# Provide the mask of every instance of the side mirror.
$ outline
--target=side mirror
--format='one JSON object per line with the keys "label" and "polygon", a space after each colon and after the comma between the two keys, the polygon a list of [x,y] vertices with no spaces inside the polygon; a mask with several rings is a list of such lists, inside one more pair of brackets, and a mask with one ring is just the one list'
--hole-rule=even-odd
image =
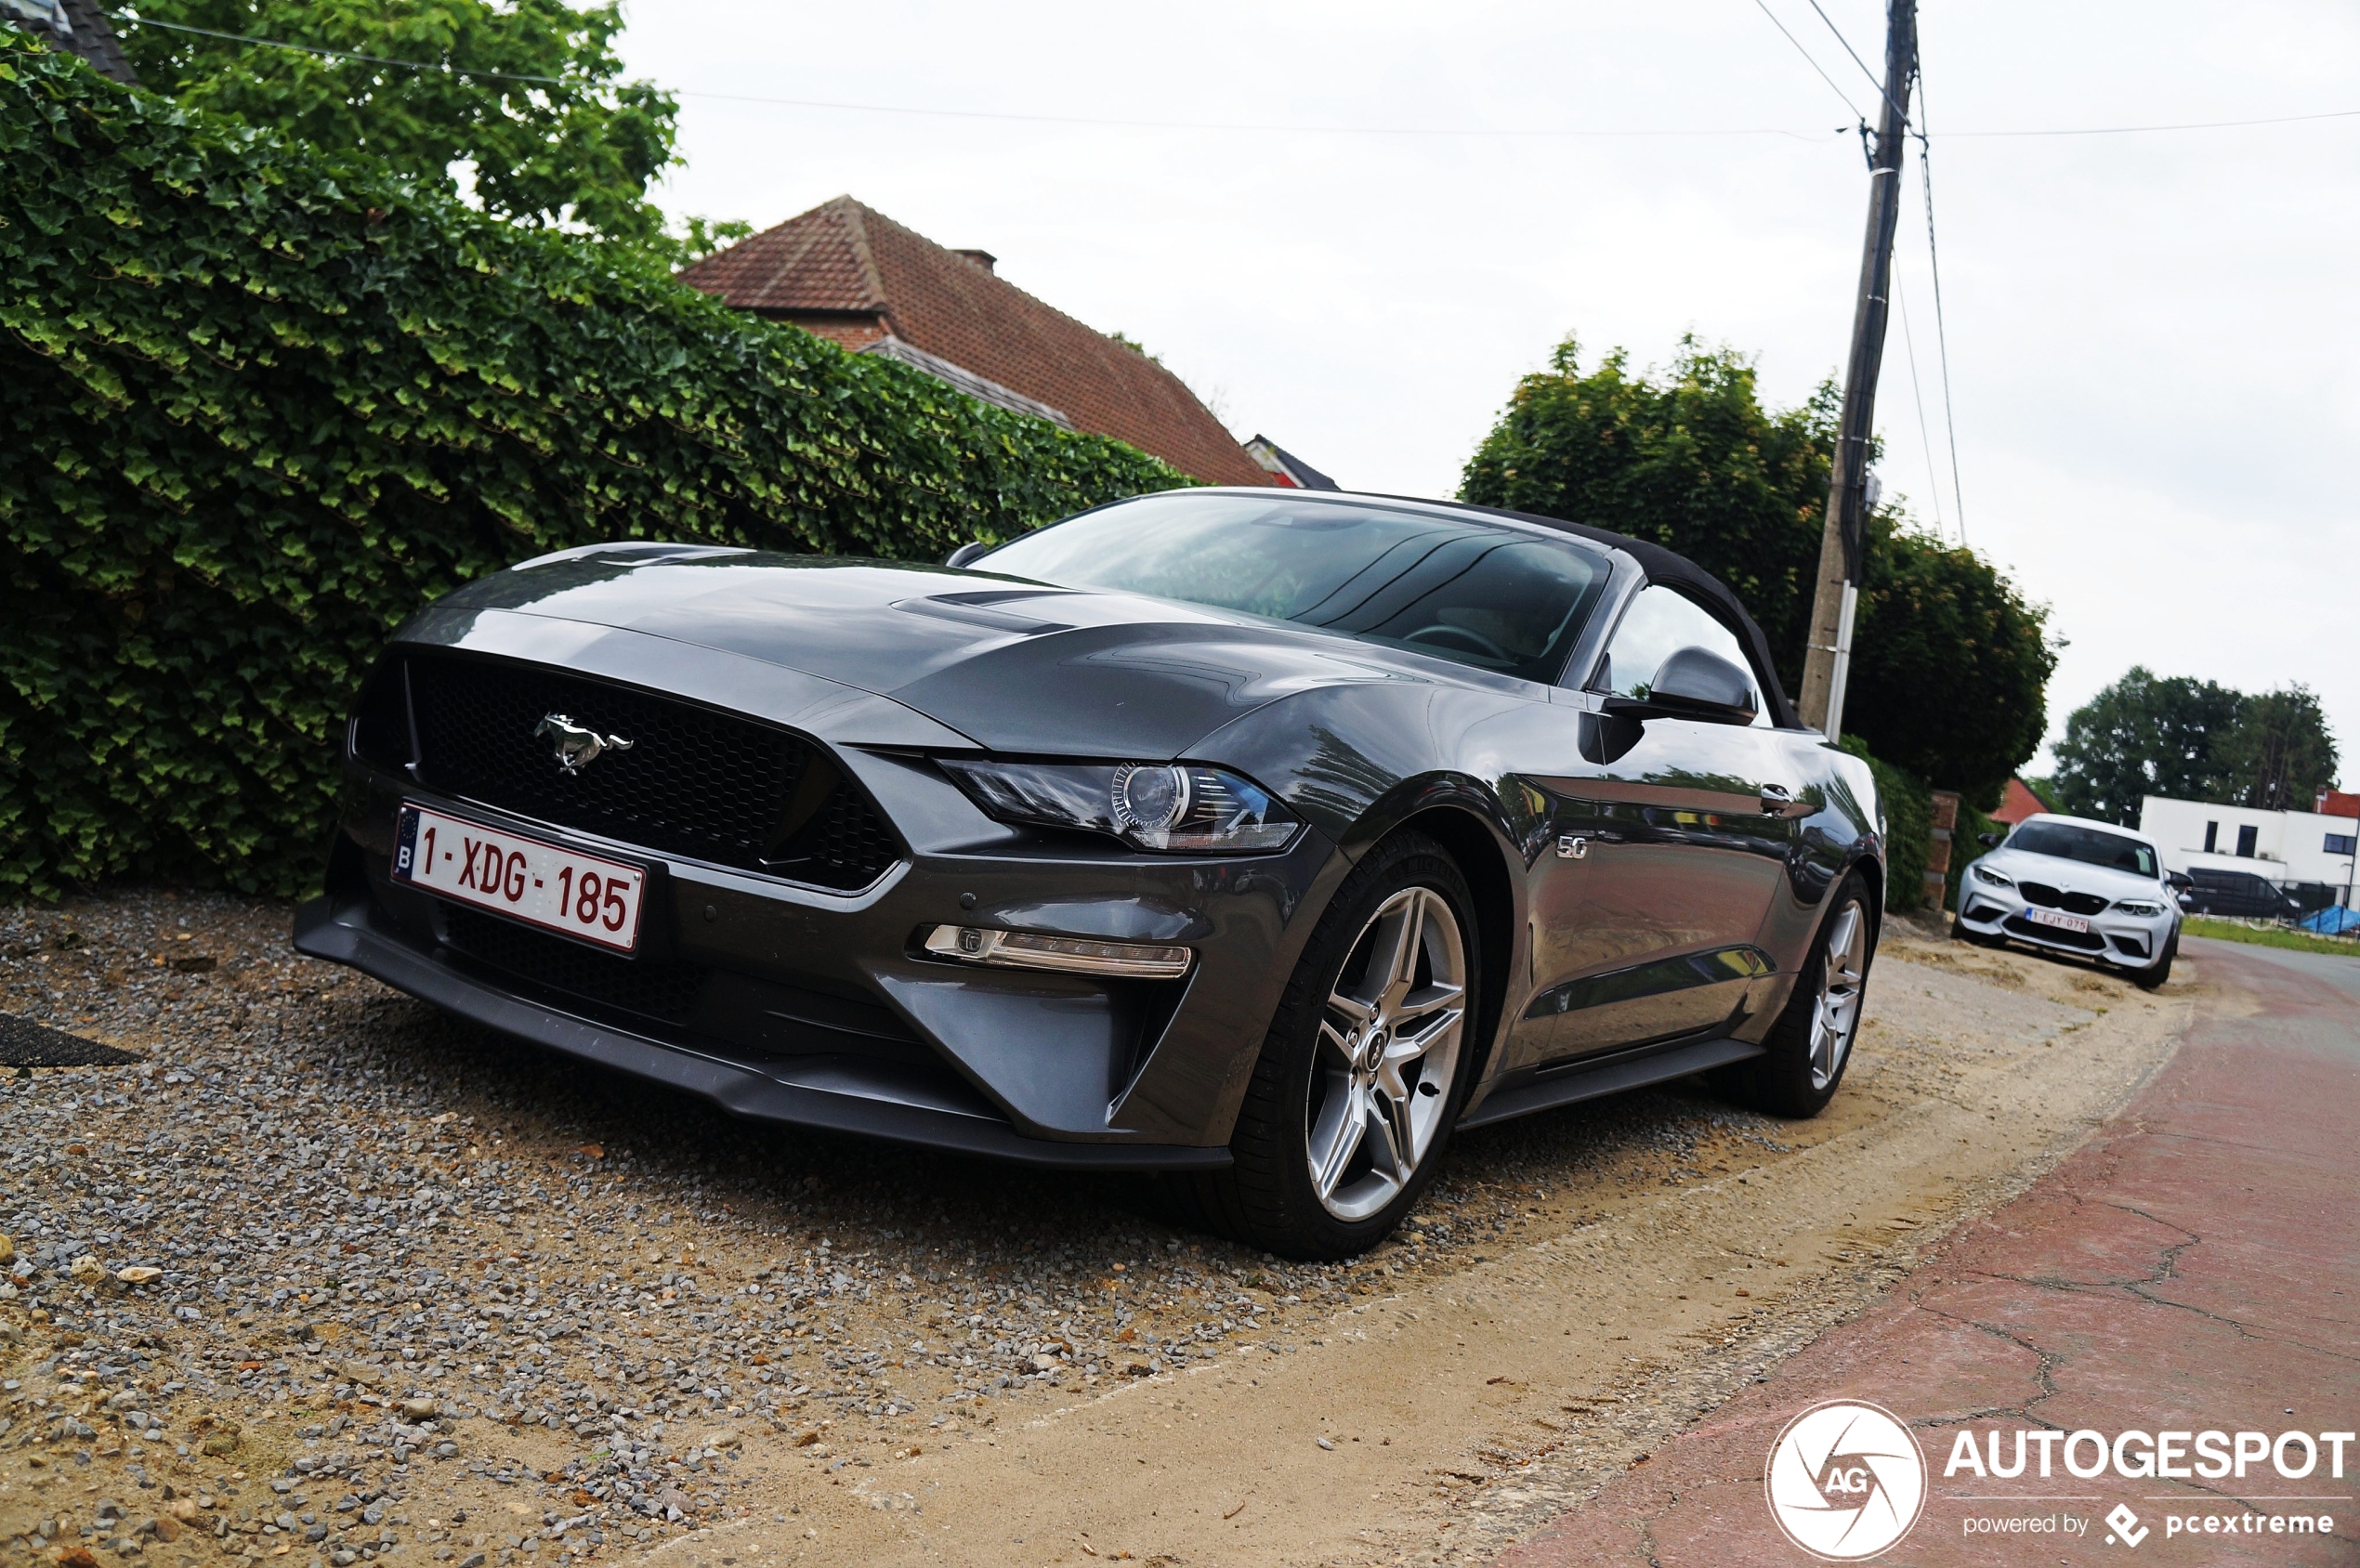
{"label": "side mirror", "polygon": [[2176,891],[2184,893],[2192,891],[2195,885],[2192,877],[2186,873],[2174,871],[2167,874],[2168,884]]}
{"label": "side mirror", "polygon": [[989,541],[974,541],[952,551],[945,559],[944,563],[948,568],[963,568],[995,546]]}
{"label": "side mirror", "polygon": [[2003,841],[2003,836],[1996,833],[1983,833],[1976,836],[1978,842],[1986,848],[1997,848]]}
{"label": "side mirror", "polygon": [[1645,698],[1607,698],[1604,708],[1608,714],[1636,718],[1675,717],[1737,725],[1751,725],[1759,712],[1753,682],[1742,669],[1703,647],[1692,647],[1677,649],[1661,662]]}

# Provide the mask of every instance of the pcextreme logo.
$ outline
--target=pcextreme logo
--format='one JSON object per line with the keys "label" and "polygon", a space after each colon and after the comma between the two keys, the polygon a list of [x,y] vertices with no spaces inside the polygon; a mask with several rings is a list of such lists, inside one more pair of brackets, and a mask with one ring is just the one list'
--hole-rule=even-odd
{"label": "pcextreme logo", "polygon": [[1898,1418],[1876,1405],[1856,1401],[1829,1401],[1805,1410],[1784,1429],[1772,1448],[1764,1484],[1772,1517],[1794,1546],[1826,1561],[1857,1561],[1874,1558],[1899,1543],[1916,1522],[1926,1498],[1927,1467],[1914,1437]]}

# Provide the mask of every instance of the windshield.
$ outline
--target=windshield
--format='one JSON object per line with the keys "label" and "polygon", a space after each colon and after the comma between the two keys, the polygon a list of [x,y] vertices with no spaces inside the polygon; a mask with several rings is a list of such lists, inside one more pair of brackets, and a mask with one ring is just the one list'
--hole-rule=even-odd
{"label": "windshield", "polygon": [[2044,823],[2036,818],[2021,824],[2007,842],[2007,847],[2030,853],[2049,856],[2152,878],[2157,876],[2156,854],[2148,844],[2127,837],[2092,829],[2059,823]]}
{"label": "windshield", "polygon": [[1608,570],[1605,558],[1569,542],[1534,537],[1472,518],[1416,514],[1342,502],[1173,491],[1118,503],[1031,532],[969,563],[982,569],[1058,585],[1153,595],[1317,627],[1545,684],[1555,681]]}

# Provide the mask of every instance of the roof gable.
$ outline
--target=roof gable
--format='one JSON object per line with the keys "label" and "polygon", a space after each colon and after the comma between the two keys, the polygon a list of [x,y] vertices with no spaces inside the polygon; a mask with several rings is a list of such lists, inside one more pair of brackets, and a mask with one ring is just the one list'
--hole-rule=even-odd
{"label": "roof gable", "polygon": [[2050,809],[2020,777],[2012,776],[2003,786],[2003,797],[2000,805],[1991,816],[1992,820],[2012,826],[2032,816],[2050,814]]}
{"label": "roof gable", "polygon": [[791,320],[864,315],[878,318],[890,334],[922,352],[1064,412],[1076,427],[1125,441],[1204,481],[1237,485],[1268,485],[1272,479],[1176,376],[1155,360],[1043,303],[998,276],[976,255],[950,250],[847,197],[840,197],[684,269],[681,280],[737,307]]}

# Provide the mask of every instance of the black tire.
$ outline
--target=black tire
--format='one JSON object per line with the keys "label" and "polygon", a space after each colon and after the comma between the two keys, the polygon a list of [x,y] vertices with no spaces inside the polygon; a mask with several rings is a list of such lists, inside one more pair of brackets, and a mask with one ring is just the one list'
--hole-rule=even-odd
{"label": "black tire", "polygon": [[[1438,842],[1404,832],[1379,843],[1347,877],[1316,927],[1276,1010],[1230,1142],[1234,1163],[1226,1171],[1191,1179],[1188,1206],[1212,1228],[1256,1248],[1299,1260],[1336,1260],[1360,1254],[1392,1233],[1430,1185],[1465,1098],[1477,1052],[1481,961],[1472,894],[1459,867]],[[1407,1026],[1450,1012],[1429,1000],[1448,989],[1442,962],[1426,956],[1428,934],[1441,926],[1435,907],[1407,898],[1413,889],[1439,902],[1456,926],[1459,1005],[1446,1082],[1409,1076],[1432,1065],[1423,1057],[1398,1062],[1390,1082],[1407,1084],[1407,1094],[1386,1103],[1412,1107],[1380,1131],[1372,1120],[1366,1128],[1367,1150],[1352,1152],[1321,1189],[1310,1159],[1323,1108],[1362,1104],[1358,1061],[1391,1060],[1385,1013],[1350,1037],[1361,1053],[1344,1052],[1337,994],[1374,981],[1367,968],[1381,939],[1380,918],[1418,924],[1404,1004],[1432,1011],[1403,1014],[1399,1049],[1429,1037]],[[1423,1137],[1396,1188],[1384,1160],[1407,1138]],[[1369,1163],[1346,1189],[1342,1179],[1359,1167],[1365,1154]],[[1347,1198],[1370,1205],[1360,1213]]]}
{"label": "black tire", "polygon": [[2176,929],[2168,939],[2163,950],[2155,962],[2144,969],[2132,972],[2129,976],[2135,985],[2148,991],[2159,989],[2169,979],[2177,952],[2178,933]]}
{"label": "black tire", "polygon": [[[1815,1117],[1830,1102],[1848,1066],[1857,1037],[1879,932],[1875,905],[1859,872],[1849,873],[1833,892],[1788,1002],[1765,1038],[1764,1054],[1721,1070],[1715,1081],[1732,1099],[1770,1115],[1800,1120]],[[1850,1004],[1832,1040],[1822,1027],[1821,1003],[1831,990],[1849,993]],[[1840,939],[1856,962],[1830,967],[1830,947]],[[1846,936],[1847,918],[1857,922]],[[1828,1048],[1832,1060],[1822,1060],[1822,1048]]]}

